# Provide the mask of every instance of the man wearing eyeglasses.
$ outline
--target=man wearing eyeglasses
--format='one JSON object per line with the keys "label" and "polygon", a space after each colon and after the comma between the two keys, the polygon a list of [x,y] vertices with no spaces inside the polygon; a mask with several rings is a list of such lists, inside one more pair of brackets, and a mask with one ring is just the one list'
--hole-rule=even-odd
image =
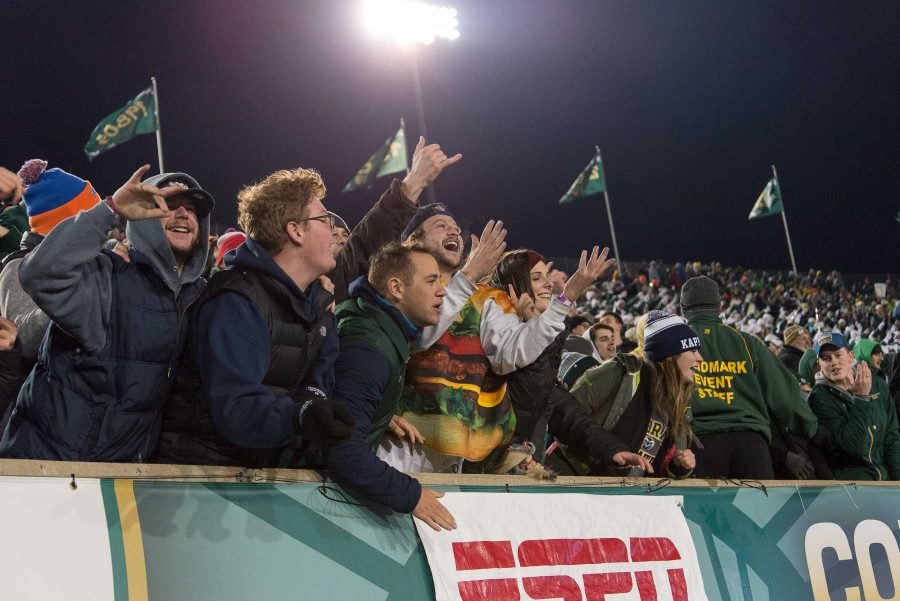
{"label": "man wearing eyeglasses", "polygon": [[225,258],[225,269],[212,276],[207,291],[192,308],[193,324],[177,386],[165,413],[158,459],[164,462],[252,467],[296,467],[307,453],[336,444],[352,435],[354,422],[351,413],[331,401],[338,344],[335,317],[329,309],[334,297],[319,280],[336,265],[331,250],[334,217],[322,204],[326,190],[320,175],[314,170],[299,168],[275,172],[260,182],[246,187],[238,195],[238,223],[248,236],[247,242]]}

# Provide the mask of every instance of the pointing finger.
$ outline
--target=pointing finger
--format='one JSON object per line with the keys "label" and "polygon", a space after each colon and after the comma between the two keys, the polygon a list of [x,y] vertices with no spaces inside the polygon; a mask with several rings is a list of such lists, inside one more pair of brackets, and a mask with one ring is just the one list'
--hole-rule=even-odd
{"label": "pointing finger", "polygon": [[462,154],[459,154],[459,153],[445,160],[444,166],[447,166],[455,164],[459,162],[462,158]]}

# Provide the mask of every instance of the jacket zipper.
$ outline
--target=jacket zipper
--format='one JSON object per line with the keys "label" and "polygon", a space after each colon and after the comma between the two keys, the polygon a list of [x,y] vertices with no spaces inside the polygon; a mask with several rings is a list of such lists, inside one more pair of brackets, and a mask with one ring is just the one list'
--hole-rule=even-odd
{"label": "jacket zipper", "polygon": [[[142,463],[147,456],[152,431],[151,427],[146,436],[143,452],[138,454],[138,463]],[[183,310],[179,312],[178,316],[177,331],[180,332],[182,320],[185,315],[194,302],[199,299],[200,294],[185,306]],[[166,372],[167,382],[171,376],[173,368],[170,364]],[[154,423],[159,411],[158,405],[154,410],[153,417]],[[177,306],[177,298],[175,298],[175,302]],[[168,391],[171,392],[171,386]],[[167,398],[164,402],[167,402]]]}
{"label": "jacket zipper", "polygon": [[872,461],[872,452],[874,444],[874,433],[872,430],[872,425],[867,430],[869,434],[870,438],[870,442],[868,456],[869,461],[875,469],[878,476],[878,480],[881,481],[882,479],[882,475],[876,464]]}

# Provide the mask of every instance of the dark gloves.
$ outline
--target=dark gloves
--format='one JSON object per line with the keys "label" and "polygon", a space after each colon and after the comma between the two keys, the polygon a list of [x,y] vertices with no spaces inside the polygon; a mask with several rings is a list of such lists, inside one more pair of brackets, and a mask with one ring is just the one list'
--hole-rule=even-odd
{"label": "dark gloves", "polygon": [[313,387],[307,387],[300,392],[298,399],[300,406],[298,417],[299,427],[302,436],[309,439],[317,445],[323,448],[328,448],[334,446],[350,437],[354,431],[355,419],[349,411],[328,398],[323,391]]}
{"label": "dark gloves", "polygon": [[812,463],[804,456],[800,454],[791,452],[787,452],[785,459],[785,465],[789,473],[797,480],[810,480],[815,479],[815,469]]}

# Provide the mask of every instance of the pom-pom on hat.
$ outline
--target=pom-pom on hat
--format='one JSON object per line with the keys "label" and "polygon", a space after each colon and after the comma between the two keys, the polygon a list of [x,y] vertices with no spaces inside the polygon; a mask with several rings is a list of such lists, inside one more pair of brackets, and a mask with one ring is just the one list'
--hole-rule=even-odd
{"label": "pom-pom on hat", "polygon": [[648,359],[655,363],[660,362],[669,357],[700,348],[700,339],[697,335],[684,321],[681,317],[667,314],[661,311],[651,311],[648,316],[644,337],[644,351]]}
{"label": "pom-pom on hat", "polygon": [[216,265],[221,266],[226,253],[237,248],[245,242],[247,238],[246,234],[230,227],[226,232],[219,237],[216,244],[218,251],[216,261]]}
{"label": "pom-pom on hat", "polygon": [[59,223],[83,210],[90,209],[100,202],[100,198],[89,182],[58,168],[47,169],[48,162],[38,159],[31,159],[24,164],[18,173],[25,187],[24,200],[31,230],[45,236]]}

